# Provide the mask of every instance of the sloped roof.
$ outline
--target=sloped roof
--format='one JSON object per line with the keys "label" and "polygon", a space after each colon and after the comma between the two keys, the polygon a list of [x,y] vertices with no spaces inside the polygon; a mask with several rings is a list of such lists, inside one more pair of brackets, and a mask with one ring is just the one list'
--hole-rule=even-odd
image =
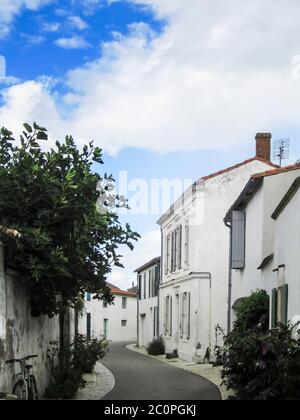
{"label": "sloped roof", "polygon": [[[272,170],[280,169],[279,168],[279,166],[272,163],[271,161],[256,156],[234,165],[202,177],[198,179],[198,181],[193,184],[190,188],[204,181],[204,182],[214,178],[230,172],[253,162],[258,161],[266,164],[273,168]],[[164,219],[168,216],[173,213],[172,210],[173,209],[175,204],[173,204],[160,218],[157,223],[160,225]],[[177,202],[184,197],[185,193],[175,201],[175,203]]]}
{"label": "sloped roof", "polygon": [[281,201],[276,209],[272,215],[272,218],[275,220],[279,219],[278,218],[296,194],[300,187],[300,177],[298,177],[293,183],[292,185]]}
{"label": "sloped roof", "polygon": [[272,162],[258,157],[254,157],[249,159],[248,159],[235,165],[231,166],[219,171],[203,177],[201,178],[200,179],[205,181],[210,179],[221,175],[231,171],[239,168],[250,163],[255,161],[259,161],[263,163],[265,163],[273,167],[274,168],[279,168],[278,165],[273,164]]}
{"label": "sloped roof", "polygon": [[107,282],[107,286],[111,289],[111,293],[114,295],[116,295],[128,297],[136,297],[137,295],[137,293],[132,292],[123,290],[116,286],[112,284]]}
{"label": "sloped roof", "polygon": [[280,168],[278,168],[268,171],[266,171],[252,175],[250,179],[241,193],[235,202],[228,211],[224,219],[225,224],[231,220],[231,215],[232,211],[236,210],[240,210],[246,206],[250,201],[262,185],[264,178],[296,170],[300,169],[300,164],[296,164]]}
{"label": "sloped roof", "polygon": [[157,257],[149,261],[140,267],[138,268],[133,272],[138,273],[139,273],[155,265],[160,264],[161,257]]}

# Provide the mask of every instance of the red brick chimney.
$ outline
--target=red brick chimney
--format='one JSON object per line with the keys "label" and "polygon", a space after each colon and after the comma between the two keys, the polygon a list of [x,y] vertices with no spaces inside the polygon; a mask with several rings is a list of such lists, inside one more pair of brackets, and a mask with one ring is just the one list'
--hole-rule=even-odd
{"label": "red brick chimney", "polygon": [[271,142],[272,134],[270,133],[258,133],[256,136],[256,157],[269,161],[271,160]]}

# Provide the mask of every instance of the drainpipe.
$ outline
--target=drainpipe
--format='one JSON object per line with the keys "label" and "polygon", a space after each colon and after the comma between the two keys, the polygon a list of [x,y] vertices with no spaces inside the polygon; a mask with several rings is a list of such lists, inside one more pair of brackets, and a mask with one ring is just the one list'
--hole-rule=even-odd
{"label": "drainpipe", "polygon": [[228,227],[230,231],[229,246],[229,263],[228,284],[228,298],[227,319],[227,333],[228,335],[231,331],[231,316],[232,296],[232,267],[231,269],[232,263],[232,228],[230,223],[229,222],[225,222],[226,227]]}

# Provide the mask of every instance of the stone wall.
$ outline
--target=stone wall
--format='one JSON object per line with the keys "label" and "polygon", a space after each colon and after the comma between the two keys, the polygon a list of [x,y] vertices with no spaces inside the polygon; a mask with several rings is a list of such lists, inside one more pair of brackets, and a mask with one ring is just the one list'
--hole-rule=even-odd
{"label": "stone wall", "polygon": [[49,363],[47,359],[47,351],[50,341],[54,340],[59,341],[59,326],[58,317],[51,319],[47,317],[33,318],[30,313],[29,299],[28,292],[21,276],[9,271],[4,272],[4,266],[3,262],[4,254],[3,246],[0,244],[0,391],[12,391],[13,384],[16,379],[15,374],[19,372],[19,366],[5,366],[5,360],[13,358],[20,358],[30,354],[38,354],[38,359],[32,361],[39,389],[42,396],[49,380]]}

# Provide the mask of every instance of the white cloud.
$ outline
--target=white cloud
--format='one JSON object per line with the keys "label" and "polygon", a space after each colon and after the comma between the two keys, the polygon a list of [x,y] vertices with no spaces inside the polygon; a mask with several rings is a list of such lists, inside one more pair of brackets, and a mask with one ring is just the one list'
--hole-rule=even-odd
{"label": "white cloud", "polygon": [[54,22],[50,23],[48,22],[44,22],[42,26],[42,30],[46,32],[56,32],[60,30],[61,26],[59,22]]}
{"label": "white cloud", "polygon": [[[272,0],[245,2],[233,0],[130,0],[134,3],[151,7],[156,16],[166,21],[164,30],[157,35],[143,22],[131,26],[128,36],[116,34],[114,40],[103,45],[101,56],[96,60],[67,74],[65,80],[70,95],[60,98],[57,92],[51,93],[38,84],[37,94],[45,96],[55,112],[55,120],[48,115],[44,123],[54,131],[64,135],[65,127],[81,140],[96,138],[102,147],[113,153],[125,147],[140,147],[163,152],[200,149],[230,147],[252,138],[256,131],[266,131],[299,126],[300,118],[299,96],[300,82],[293,77],[292,58],[300,53],[299,31],[300,23],[300,4],[298,0]],[[64,38],[58,42],[65,48],[86,47],[84,38]],[[4,103],[1,113],[2,121],[11,114],[12,104]],[[25,101],[21,114],[32,120],[32,111]],[[44,119],[44,110],[36,110],[36,119]],[[68,113],[70,100],[76,105]],[[14,95],[18,105],[22,100]]]}
{"label": "white cloud", "polygon": [[84,30],[84,29],[88,28],[89,25],[79,16],[70,16],[69,15],[68,20],[70,24],[70,25],[76,29],[80,30]]}
{"label": "white cloud", "polygon": [[85,49],[90,47],[90,45],[83,37],[79,36],[75,36],[71,37],[65,38],[60,38],[55,41],[55,43],[58,47],[66,49]]}
{"label": "white cloud", "polygon": [[54,0],[1,0],[0,5],[0,38],[4,37],[9,33],[13,20],[18,13],[23,9],[21,8],[26,8],[32,10],[36,10],[41,7],[53,1]]}
{"label": "white cloud", "polygon": [[121,261],[126,269],[114,268],[112,273],[109,275],[108,280],[111,283],[125,290],[131,287],[133,281],[136,285],[136,278],[135,269],[136,269],[152,259],[160,255],[161,245],[160,243],[161,239],[161,235],[160,230],[152,230],[145,233],[135,246],[134,251],[131,251],[127,248],[119,251],[124,257]]}

